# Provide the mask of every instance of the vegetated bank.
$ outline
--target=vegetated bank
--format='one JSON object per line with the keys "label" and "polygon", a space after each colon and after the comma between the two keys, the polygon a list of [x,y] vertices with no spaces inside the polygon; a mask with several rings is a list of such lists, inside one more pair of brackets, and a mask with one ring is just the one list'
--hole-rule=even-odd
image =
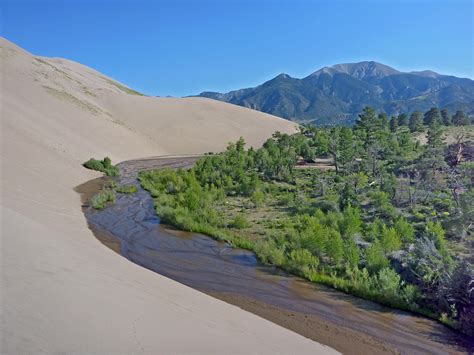
{"label": "vegetated bank", "polygon": [[91,198],[90,202],[92,207],[95,209],[101,210],[105,208],[110,204],[114,204],[116,200],[116,193],[129,194],[137,192],[137,188],[134,184],[117,186],[116,181],[112,178],[119,176],[120,171],[118,167],[114,165],[109,157],[105,157],[103,160],[99,160],[92,158],[85,162],[83,166],[89,169],[105,173],[109,178],[100,191]]}
{"label": "vegetated bank", "polygon": [[[470,125],[459,131],[454,144],[445,145],[441,119],[421,116],[421,125],[409,127],[414,117],[400,125],[391,124],[387,117],[367,106],[353,128],[339,127],[320,129],[309,127],[294,135],[276,133],[258,150],[246,149],[243,139],[229,145],[224,153],[204,157],[190,170],[156,170],[139,173],[141,184],[155,198],[156,210],[164,222],[188,231],[204,233],[237,246],[253,250],[262,261],[273,264],[315,282],[323,283],[343,291],[393,307],[412,311],[436,318],[472,336],[474,327],[472,250],[473,240],[473,145],[466,133],[472,130]],[[329,157],[333,158],[334,170],[311,168],[310,162],[317,157]],[[415,138],[424,129],[428,140],[425,145]],[[308,169],[298,169],[298,161],[302,165],[308,164]]]}

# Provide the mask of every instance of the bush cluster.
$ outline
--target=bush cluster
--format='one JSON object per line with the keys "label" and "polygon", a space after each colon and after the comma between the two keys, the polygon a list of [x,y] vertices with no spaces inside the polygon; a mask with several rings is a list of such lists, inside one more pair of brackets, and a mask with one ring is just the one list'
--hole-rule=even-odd
{"label": "bush cluster", "polygon": [[92,158],[87,161],[83,164],[83,166],[89,169],[99,171],[104,173],[108,176],[118,176],[119,174],[119,170],[117,166],[112,165],[110,158],[106,157],[102,160],[99,160]]}

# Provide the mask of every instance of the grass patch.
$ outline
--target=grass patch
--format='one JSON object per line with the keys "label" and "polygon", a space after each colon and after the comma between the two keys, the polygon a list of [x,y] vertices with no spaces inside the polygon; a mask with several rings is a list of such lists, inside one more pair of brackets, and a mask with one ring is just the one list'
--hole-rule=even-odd
{"label": "grass patch", "polygon": [[116,188],[116,192],[126,194],[132,194],[137,192],[137,188],[135,185],[129,184],[131,185],[122,185]]}

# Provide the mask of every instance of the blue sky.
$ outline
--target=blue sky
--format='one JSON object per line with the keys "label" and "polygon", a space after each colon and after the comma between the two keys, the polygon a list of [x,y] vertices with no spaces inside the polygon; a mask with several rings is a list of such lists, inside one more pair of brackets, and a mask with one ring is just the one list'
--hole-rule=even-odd
{"label": "blue sky", "polygon": [[34,54],[69,58],[90,66],[147,94],[181,96],[196,94],[202,91],[224,91],[257,85],[283,72],[295,77],[303,77],[322,67],[344,62],[376,60],[403,70],[431,69],[443,73],[473,78],[474,1],[468,0],[405,0],[319,1],[239,0],[137,1],[103,0],[51,1],[1,0],[1,34]]}

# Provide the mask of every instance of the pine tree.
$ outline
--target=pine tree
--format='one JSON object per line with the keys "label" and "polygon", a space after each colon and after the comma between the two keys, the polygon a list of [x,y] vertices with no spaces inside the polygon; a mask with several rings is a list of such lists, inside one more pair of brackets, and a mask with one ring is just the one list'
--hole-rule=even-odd
{"label": "pine tree", "polygon": [[441,111],[442,123],[446,126],[450,126],[452,123],[452,119],[450,114],[449,113],[448,109],[442,109]]}
{"label": "pine tree", "polygon": [[376,138],[376,134],[380,126],[380,121],[377,116],[375,110],[371,107],[367,106],[363,109],[363,113],[359,115],[359,117],[355,125],[355,130],[360,134],[362,139],[364,143],[364,147],[367,153]]}
{"label": "pine tree", "polygon": [[417,132],[422,130],[423,128],[423,114],[417,110],[410,115],[409,126],[411,132]]}
{"label": "pine tree", "polygon": [[440,123],[441,121],[441,116],[440,112],[438,108],[432,107],[430,110],[425,113],[424,118],[424,124],[428,126],[429,126],[435,123]]}
{"label": "pine tree", "polygon": [[405,113],[401,113],[403,114],[398,115],[397,122],[398,120],[398,126],[407,126],[408,124],[408,117]]}
{"label": "pine tree", "polygon": [[466,125],[470,124],[469,123],[468,119],[465,114],[464,111],[456,111],[456,112],[452,119],[453,124],[457,126]]}
{"label": "pine tree", "polygon": [[443,132],[440,125],[435,123],[430,126],[427,135],[428,140],[425,151],[420,158],[418,163],[418,167],[423,176],[426,178],[434,175],[435,171],[443,168],[447,166],[444,157],[444,151]]}
{"label": "pine tree", "polygon": [[381,129],[386,130],[389,128],[389,120],[387,114],[384,112],[383,112],[378,115],[378,116],[380,123],[380,125]]}
{"label": "pine tree", "polygon": [[399,123],[398,125],[398,119],[394,116],[393,115],[390,121],[390,128],[391,132],[395,133],[397,131]]}

